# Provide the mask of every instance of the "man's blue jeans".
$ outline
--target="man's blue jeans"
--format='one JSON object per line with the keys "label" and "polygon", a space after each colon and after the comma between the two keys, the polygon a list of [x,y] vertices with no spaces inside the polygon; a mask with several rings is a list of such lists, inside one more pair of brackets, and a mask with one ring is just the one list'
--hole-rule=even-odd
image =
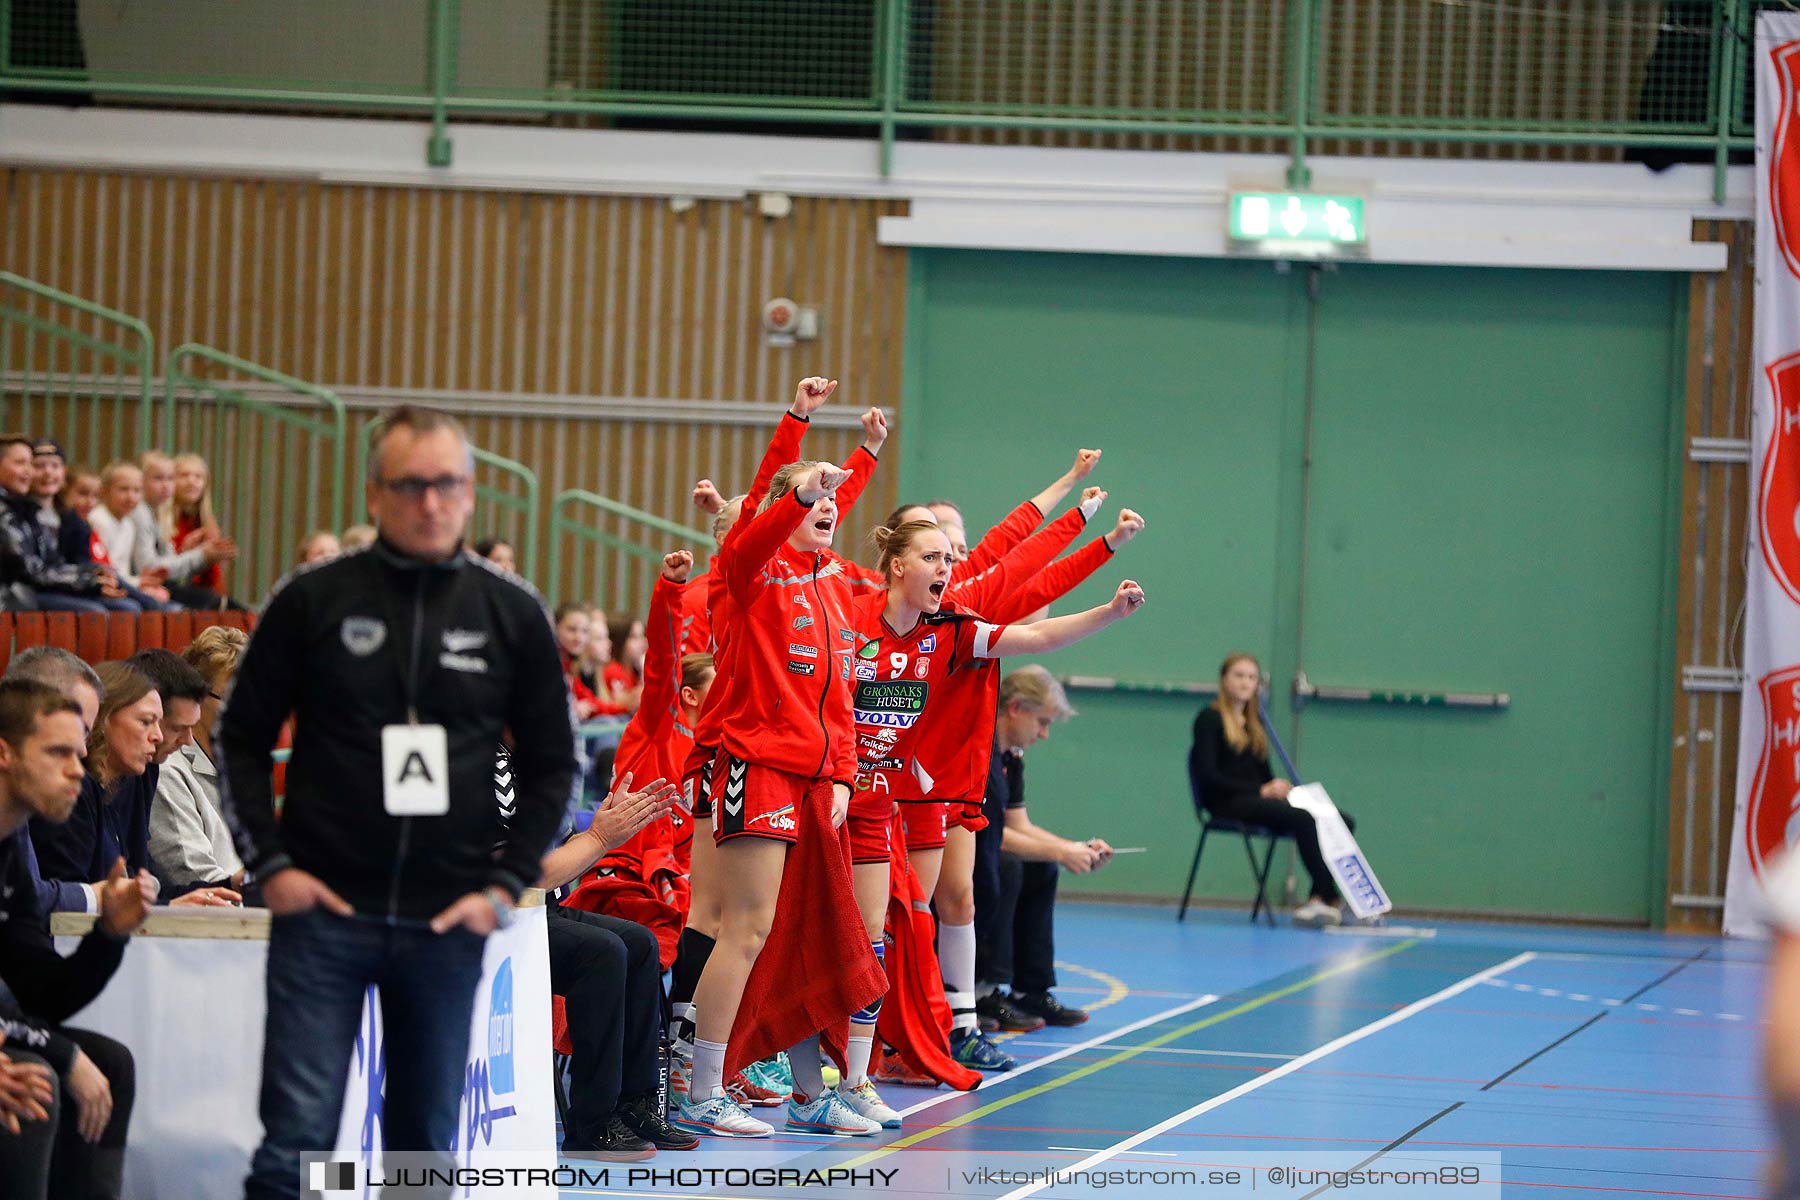
{"label": "man's blue jeans", "polygon": [[266,980],[267,1012],[260,1109],[266,1137],[254,1155],[245,1193],[250,1200],[301,1195],[301,1153],[330,1151],[336,1143],[349,1067],[368,984],[379,987],[385,1051],[385,1095],[381,1123],[384,1147],[393,1151],[448,1151],[454,1137],[468,1051],[473,998],[480,976],[485,938],[460,928],[439,935],[421,921],[391,925],[381,918],[357,916],[345,918],[318,909],[272,919]]}

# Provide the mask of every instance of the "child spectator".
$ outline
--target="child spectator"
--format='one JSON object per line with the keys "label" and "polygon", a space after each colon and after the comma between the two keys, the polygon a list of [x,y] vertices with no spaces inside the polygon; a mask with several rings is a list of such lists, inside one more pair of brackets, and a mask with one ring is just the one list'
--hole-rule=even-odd
{"label": "child spectator", "polygon": [[302,541],[299,548],[298,565],[306,565],[326,561],[339,556],[343,552],[337,536],[328,530],[319,529],[309,533]]}
{"label": "child spectator", "polygon": [[20,435],[0,436],[0,547],[8,561],[8,584],[25,586],[27,607],[76,612],[139,611],[139,605],[128,598],[110,568],[91,563],[69,562],[62,554],[54,533],[40,521],[40,507],[31,492],[35,472],[32,441]]}
{"label": "child spectator", "polygon": [[511,544],[499,538],[489,537],[477,541],[474,546],[475,552],[501,569],[510,573],[517,573],[515,552]]}
{"label": "child spectator", "polygon": [[[174,484],[171,498],[158,510],[158,521],[163,537],[179,552],[186,553],[220,540],[222,536],[210,499],[209,470],[205,460],[197,454],[188,453],[177,456],[174,461]],[[205,589],[220,598],[225,594],[220,559],[212,559],[181,582]]]}
{"label": "child spectator", "polygon": [[238,555],[234,540],[222,536],[178,554],[159,524],[158,513],[171,504],[175,487],[174,461],[159,451],[148,451],[138,459],[142,475],[143,502],[130,514],[138,530],[133,542],[133,561],[126,569],[142,578],[146,572],[160,568],[166,577],[163,586],[175,602],[187,608],[208,609],[220,607],[220,595],[187,582],[194,574],[216,564],[233,560]]}
{"label": "child spectator", "polygon": [[136,573],[131,566],[146,557],[139,552],[144,533],[133,517],[142,500],[142,471],[129,462],[116,461],[107,466],[98,476],[100,505],[90,506],[84,515],[93,525],[92,538],[100,547],[94,556],[95,560],[113,566],[125,584],[134,586],[158,602],[167,603],[171,597],[164,584],[168,568],[148,566]]}
{"label": "child spectator", "polygon": [[373,525],[358,524],[346,528],[339,539],[342,551],[346,553],[365,548],[373,544],[377,538],[377,531]]}

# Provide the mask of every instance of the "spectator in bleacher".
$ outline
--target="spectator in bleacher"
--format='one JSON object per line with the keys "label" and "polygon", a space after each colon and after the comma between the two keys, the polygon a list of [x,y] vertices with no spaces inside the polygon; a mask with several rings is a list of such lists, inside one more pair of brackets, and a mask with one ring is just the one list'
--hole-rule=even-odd
{"label": "spectator in bleacher", "polygon": [[[1075,714],[1060,683],[1041,666],[1030,664],[1013,669],[1001,683],[994,745],[984,802],[988,825],[976,833],[977,1018],[997,1029],[1022,1032],[1049,1025],[1072,1027],[1089,1019],[1085,1010],[1064,1006],[1054,995],[1054,909],[1059,872],[1064,869],[1083,875],[1110,862],[1112,850],[1100,837],[1076,842],[1034,824],[1026,810],[1023,785],[1024,751],[1049,735],[1050,726]],[[1010,995],[999,991],[1001,985],[1010,985]]]}
{"label": "spectator in bleacher", "polygon": [[[178,551],[184,552],[200,548],[223,537],[210,497],[210,472],[205,459],[195,453],[183,453],[174,459],[174,489],[170,500],[158,512],[158,522],[164,536]],[[222,568],[217,560],[208,563],[185,581],[222,597],[225,593]]]}
{"label": "spectator in bleacher", "polygon": [[598,698],[578,672],[578,665],[591,636],[587,607],[574,603],[565,603],[557,607],[554,616],[555,632],[565,674],[571,689],[577,719],[585,721],[604,711]]}
{"label": "spectator in bleacher", "polygon": [[20,435],[0,435],[0,540],[18,578],[7,582],[24,584],[32,591],[32,604],[46,610],[101,613],[109,611],[138,612],[140,607],[127,597],[112,569],[95,564],[71,563],[64,558],[55,534],[40,521],[40,508],[31,492],[34,474],[32,441]]}
{"label": "spectator in bleacher", "polygon": [[[150,801],[151,814],[146,825],[153,825],[156,796],[163,791],[163,776],[171,759],[192,746],[194,729],[202,716],[202,706],[212,691],[206,678],[182,657],[162,648],[144,648],[125,661],[149,677],[162,701],[161,738],[153,759],[158,771]],[[202,885],[190,885],[164,894],[169,904],[222,906],[238,903],[242,898],[225,879],[210,879]],[[161,883],[165,879],[155,863],[155,846],[150,844],[150,867]]]}
{"label": "spectator in bleacher", "polygon": [[85,467],[77,466],[68,470],[62,492],[57,499],[59,514],[59,545],[66,560],[73,562],[97,562],[112,565],[105,545],[92,528],[91,513],[99,506],[100,486],[99,474]]}
{"label": "spectator in bleacher", "polygon": [[345,553],[366,548],[376,541],[378,533],[374,526],[365,524],[356,524],[345,529],[340,538],[341,549]]}
{"label": "spectator in bleacher", "polygon": [[612,659],[612,644],[607,616],[603,609],[593,608],[589,610],[588,637],[575,664],[575,673],[589,690],[598,697],[603,689],[603,672]]}
{"label": "spectator in bleacher", "polygon": [[479,539],[474,546],[476,553],[497,567],[508,572],[517,573],[516,559],[513,546],[504,540],[493,537]]}
{"label": "spectator in bleacher", "polygon": [[343,552],[338,539],[331,531],[320,529],[309,533],[300,544],[298,552],[298,565],[306,565],[330,560],[337,557]]}
{"label": "spectator in bleacher", "polygon": [[103,991],[120,962],[131,933],[144,920],[144,896],[115,861],[101,886],[97,923],[68,958],[56,953],[31,884],[27,861],[31,852],[19,836],[29,820],[53,824],[68,817],[82,784],[83,725],[78,705],[69,695],[41,682],[10,679],[0,683],[0,1031],[5,1033],[5,1050],[0,1052],[0,1077],[12,1084],[4,1110],[11,1117],[0,1130],[0,1194],[25,1200],[70,1197],[116,1200],[122,1189],[124,1147],[135,1095],[134,1063],[128,1049],[108,1037],[60,1025]]}
{"label": "spectator in bleacher", "polygon": [[[144,500],[130,514],[137,529],[132,545],[132,562],[124,569],[142,578],[145,573],[160,569],[165,579],[162,585],[174,602],[186,608],[202,610],[220,608],[220,595],[186,582],[197,572],[215,564],[234,560],[238,552],[234,540],[220,536],[178,554],[160,528],[158,513],[171,502],[174,492],[174,462],[166,454],[150,450],[139,457]],[[242,607],[227,602],[226,607]]]}
{"label": "spectator in bleacher", "polygon": [[243,893],[245,870],[222,815],[217,769],[212,759],[212,732],[221,701],[247,640],[245,631],[214,625],[201,631],[180,656],[205,682],[206,692],[189,742],[163,761],[150,817],[149,846],[153,870],[168,893],[175,896],[200,887],[221,887]]}
{"label": "spectator in bleacher", "polygon": [[596,691],[603,703],[612,706],[625,713],[635,712],[642,697],[641,672],[648,645],[644,621],[621,617],[607,627],[608,641],[612,651],[612,659],[602,668],[601,687]]}
{"label": "spectator in bleacher", "polygon": [[[69,651],[41,644],[24,650],[13,657],[5,673],[5,680],[22,680],[51,686],[77,702],[84,731],[92,728],[97,719],[102,691],[101,681],[91,666]],[[30,829],[26,825],[17,834],[22,847],[21,856],[28,867],[40,911],[46,914],[57,911],[97,912],[98,895],[88,882],[44,880],[39,873],[35,851],[31,844]],[[145,903],[154,903],[155,892],[145,884]]]}
{"label": "spectator in bleacher", "polygon": [[91,537],[98,540],[102,551],[95,558],[108,564],[118,573],[124,587],[134,587],[148,599],[164,605],[170,601],[172,595],[164,585],[169,574],[166,567],[136,565],[146,557],[139,552],[145,535],[133,516],[142,503],[142,471],[136,466],[126,461],[115,461],[107,466],[99,475],[100,504],[82,514],[92,526]]}
{"label": "spectator in bleacher", "polygon": [[30,494],[38,507],[39,520],[54,534],[59,534],[59,545],[68,561],[83,561],[79,553],[69,553],[69,544],[60,540],[62,508],[58,502],[66,480],[66,462],[60,445],[51,439],[39,438],[33,443],[33,475]]}

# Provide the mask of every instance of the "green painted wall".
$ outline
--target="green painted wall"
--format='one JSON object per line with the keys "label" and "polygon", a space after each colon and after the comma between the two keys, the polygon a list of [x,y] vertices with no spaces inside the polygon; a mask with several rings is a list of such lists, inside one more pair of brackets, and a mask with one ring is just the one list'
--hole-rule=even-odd
{"label": "green painted wall", "polygon": [[[1648,920],[1662,855],[1659,703],[1668,690],[1670,419],[1681,307],[1677,280],[1666,275],[1347,266],[1320,275],[1314,305],[1304,267],[1282,274],[1270,263],[921,250],[913,255],[902,476],[904,497],[955,496],[977,530],[1060,472],[1079,445],[1106,450],[1096,481],[1111,490],[1106,522],[1121,503],[1146,512],[1147,533],[1060,610],[1102,602],[1120,577],[1138,578],[1151,596],[1142,614],[1050,662],[1054,670],[1148,680],[1211,680],[1225,651],[1248,648],[1271,670],[1276,721],[1306,771],[1361,820],[1364,846],[1399,906]],[[1156,896],[1178,895],[1196,836],[1183,767],[1195,700],[1078,691],[1079,716],[1033,753],[1027,777],[1033,815],[1058,831],[1151,848],[1065,887]],[[1315,683],[1510,692],[1512,708],[1494,713],[1317,704],[1293,714],[1289,688],[1298,662]],[[1199,893],[1234,900],[1249,894],[1241,849],[1227,842],[1209,847]],[[1309,350],[1313,396],[1310,520],[1302,525]]]}

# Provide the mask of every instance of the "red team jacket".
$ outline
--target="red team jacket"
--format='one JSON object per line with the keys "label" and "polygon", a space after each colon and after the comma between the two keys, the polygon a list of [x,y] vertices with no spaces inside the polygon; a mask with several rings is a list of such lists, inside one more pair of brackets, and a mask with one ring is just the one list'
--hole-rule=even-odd
{"label": "red team jacket", "polygon": [[[565,901],[573,907],[615,915],[645,925],[657,936],[663,969],[671,967],[690,901],[689,861],[694,818],[679,807],[601,858]],[[660,778],[677,781],[691,743],[691,733],[680,720],[677,642],[684,586],[657,575],[646,624],[649,643],[643,672],[644,689],[639,709],[621,735],[614,762],[614,780],[629,772],[638,788]]]}
{"label": "red team jacket", "polygon": [[[690,631],[703,625],[709,631],[718,675],[693,734],[696,747],[687,765],[690,773],[703,761],[710,761],[712,751],[722,744],[720,726],[727,710],[720,704],[726,690],[723,685],[733,668],[731,643],[741,601],[733,592],[719,566],[724,549],[709,564],[705,593],[697,593],[690,584],[688,604],[704,594],[705,616],[690,624]],[[748,526],[775,472],[782,466],[800,459],[801,444],[808,422],[787,412],[776,430],[743,503],[743,513],[727,537],[727,545]],[[836,492],[840,524],[865,489],[879,461],[860,445],[844,464],[853,474]],[[798,502],[786,497],[788,507],[799,508]],[[840,563],[845,561],[834,554],[830,557]]]}
{"label": "red team jacket", "polygon": [[792,549],[786,541],[814,511],[792,491],[731,533],[717,558],[717,568],[738,611],[738,629],[726,644],[726,661],[709,696],[709,709],[718,712],[718,744],[735,758],[807,778],[825,778],[851,785],[856,771],[850,705],[851,661],[859,642],[848,618],[850,586],[841,561],[832,552],[805,553]]}

